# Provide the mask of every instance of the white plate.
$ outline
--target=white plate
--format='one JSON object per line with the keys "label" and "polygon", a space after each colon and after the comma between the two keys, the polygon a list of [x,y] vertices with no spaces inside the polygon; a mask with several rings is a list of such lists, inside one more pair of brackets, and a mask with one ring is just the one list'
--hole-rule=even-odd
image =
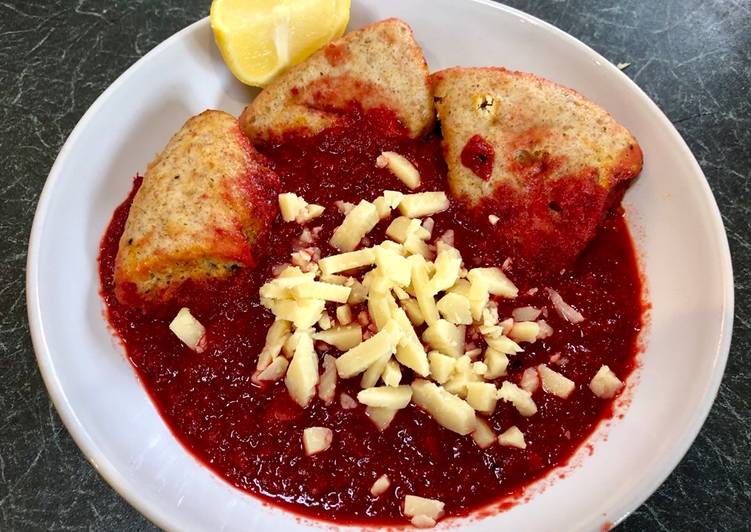
{"label": "white plate", "polygon": [[[521,12],[484,1],[422,0],[355,0],[350,28],[394,15],[410,22],[433,70],[454,65],[500,65],[533,72],[576,89],[608,109],[637,136],[646,156],[642,176],[625,197],[629,223],[635,234],[652,305],[641,367],[629,378],[628,408],[621,407],[624,417],[597,431],[592,457],[581,451],[563,479],[537,484],[532,500],[493,517],[461,521],[473,530],[596,530],[606,523],[616,523],[645,500],[678,463],[701,427],[718,389],[729,349],[733,306],[733,282],[727,242],[716,204],[696,160],[669,121],[638,87],[597,53],[559,30]],[[114,209],[127,195],[133,174],[140,172],[186,118],[209,107],[239,113],[252,94],[231,77],[215,48],[208,21],[203,19],[170,38],[131,67],[93,104],[70,136],[51,171],[39,203],[30,241],[27,281],[29,318],[39,366],[57,410],[74,439],[102,476],[133,505],[161,527],[178,530],[295,530],[317,525],[271,507],[230,486],[201,465],[174,439],[151,403],[103,319],[96,260],[99,242]]]}

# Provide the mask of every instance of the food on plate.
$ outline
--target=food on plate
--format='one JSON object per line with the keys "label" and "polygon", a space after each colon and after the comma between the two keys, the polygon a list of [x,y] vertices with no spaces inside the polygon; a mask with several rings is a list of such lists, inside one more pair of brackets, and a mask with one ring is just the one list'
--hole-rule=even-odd
{"label": "food on plate", "polygon": [[150,164],[134,197],[120,242],[116,261],[115,280],[118,297],[133,304],[142,301],[154,302],[169,299],[180,285],[188,279],[202,280],[229,276],[235,269],[254,265],[254,249],[275,215],[273,207],[278,180],[266,163],[239,130],[236,118],[222,111],[206,111],[189,119]]}
{"label": "food on plate", "polygon": [[[508,504],[524,487],[568,461],[602,420],[609,417],[635,363],[643,310],[639,272],[618,195],[638,170],[638,163],[620,173],[616,145],[639,145],[605,113],[573,93],[535,77],[498,70],[451,69],[434,77],[441,92],[455,71],[466,97],[473,91],[460,80],[488,72],[501,95],[483,99],[480,111],[503,104],[509,116],[491,126],[476,117],[465,124],[459,94],[439,92],[440,129],[434,126],[425,63],[407,25],[394,19],[371,25],[323,48],[270,84],[246,110],[240,122],[256,146],[254,150],[231,115],[204,112],[183,127],[114,214],[101,245],[100,274],[107,315],[154,402],[176,436],[197,458],[236,487],[307,516],[348,524],[431,527],[444,517],[461,516],[486,505]],[[465,175],[452,158],[453,139],[480,130],[495,154],[508,149],[509,135],[527,126],[539,131],[542,110],[551,130],[530,138],[527,148],[569,158],[553,167],[514,173],[496,159],[487,169],[490,180]],[[561,182],[569,202],[581,201],[596,211],[583,221],[535,212],[540,193],[558,194]],[[314,94],[313,79],[336,79],[358,91],[339,93],[322,108],[308,106],[294,96]],[[593,134],[588,144],[580,137],[598,120],[614,134]],[[528,253],[532,236],[538,248],[556,250],[557,269],[545,253]],[[513,194],[514,212],[495,209],[504,193]],[[510,106],[522,97],[538,112],[532,116]],[[317,121],[302,129],[296,126],[312,117]],[[593,186],[603,197],[592,203]]]}
{"label": "food on plate", "polygon": [[500,239],[507,243],[512,253],[531,262],[548,264],[551,271],[568,266],[579,254],[601,224],[609,209],[619,202],[626,187],[641,172],[642,153],[636,139],[606,111],[576,92],[529,73],[511,71],[503,68],[468,68],[458,67],[440,71],[432,75],[435,103],[441,125],[450,187],[455,196],[464,200],[491,222]]}
{"label": "food on plate", "polygon": [[350,0],[214,0],[211,5],[210,20],[216,43],[226,64],[236,78],[247,85],[261,87],[267,84],[286,69],[303,61],[322,46],[343,34],[349,20],[350,10]]}
{"label": "food on plate", "polygon": [[417,137],[429,131],[434,123],[435,117],[426,61],[408,25],[398,19],[388,19],[349,33],[318,50],[304,62],[291,68],[272,82],[250,104],[241,115],[240,122],[242,129],[255,144],[267,143],[293,133],[311,135],[340,124],[347,119],[348,111],[355,107],[365,111],[389,110],[394,113],[401,129],[406,129],[410,137]]}

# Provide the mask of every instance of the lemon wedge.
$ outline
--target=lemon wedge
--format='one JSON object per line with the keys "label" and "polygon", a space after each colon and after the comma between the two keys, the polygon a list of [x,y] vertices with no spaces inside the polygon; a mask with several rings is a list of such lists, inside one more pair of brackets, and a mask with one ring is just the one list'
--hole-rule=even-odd
{"label": "lemon wedge", "polygon": [[263,87],[287,68],[301,62],[330,41],[342,35],[349,21],[351,0],[213,0],[210,12],[210,21],[216,42],[229,69],[242,82],[251,86]]}

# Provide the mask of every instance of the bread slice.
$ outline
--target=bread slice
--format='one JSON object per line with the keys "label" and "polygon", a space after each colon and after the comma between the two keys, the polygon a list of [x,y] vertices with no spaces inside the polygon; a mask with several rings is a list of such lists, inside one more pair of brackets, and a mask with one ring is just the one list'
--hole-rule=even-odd
{"label": "bread slice", "polygon": [[500,232],[512,255],[517,255],[538,263],[545,262],[551,268],[564,267],[576,257],[591,238],[614,202],[619,201],[628,183],[639,174],[642,166],[642,153],[636,139],[604,110],[574,91],[528,73],[510,71],[503,68],[452,68],[434,73],[432,79],[436,107],[441,127],[450,188],[454,196],[472,206],[479,217],[495,232]]}
{"label": "bread slice", "polygon": [[133,200],[119,245],[115,268],[116,295],[121,302],[131,304],[156,303],[168,300],[182,283],[188,279],[202,280],[226,276],[236,268],[253,265],[252,247],[270,224],[276,212],[275,198],[279,185],[277,176],[265,166],[264,161],[241,132],[236,118],[224,112],[209,110],[189,119],[151,163]]}
{"label": "bread slice", "polygon": [[411,137],[417,137],[432,129],[435,115],[427,65],[421,49],[415,41],[411,28],[403,21],[391,18],[349,33],[319,50],[306,60],[290,69],[267,86],[246,108],[240,118],[241,128],[254,144],[263,144],[293,134],[308,136],[342,123],[347,112],[359,107],[364,111],[385,108],[393,112]]}

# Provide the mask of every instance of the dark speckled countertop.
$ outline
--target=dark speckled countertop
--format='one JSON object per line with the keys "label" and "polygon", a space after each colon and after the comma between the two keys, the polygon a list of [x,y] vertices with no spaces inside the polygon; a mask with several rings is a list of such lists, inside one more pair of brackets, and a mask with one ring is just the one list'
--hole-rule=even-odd
{"label": "dark speckled countertop", "polygon": [[[99,477],[69,437],[48,397],[36,365],[29,335],[24,300],[24,277],[27,243],[37,199],[54,159],[70,131],[94,99],[130,65],[164,39],[207,13],[210,0],[0,0],[0,250],[0,530],[154,530],[153,526],[132,508]],[[623,523],[617,530],[734,531],[751,530],[751,411],[751,188],[751,2],[747,0],[612,0],[514,0],[507,3],[550,22],[588,44],[615,63],[631,63],[625,71],[664,110],[693,150],[717,199],[730,241],[736,280],[736,315],[733,343],[725,376],[716,402],[698,438],[677,469],[648,501]]]}

